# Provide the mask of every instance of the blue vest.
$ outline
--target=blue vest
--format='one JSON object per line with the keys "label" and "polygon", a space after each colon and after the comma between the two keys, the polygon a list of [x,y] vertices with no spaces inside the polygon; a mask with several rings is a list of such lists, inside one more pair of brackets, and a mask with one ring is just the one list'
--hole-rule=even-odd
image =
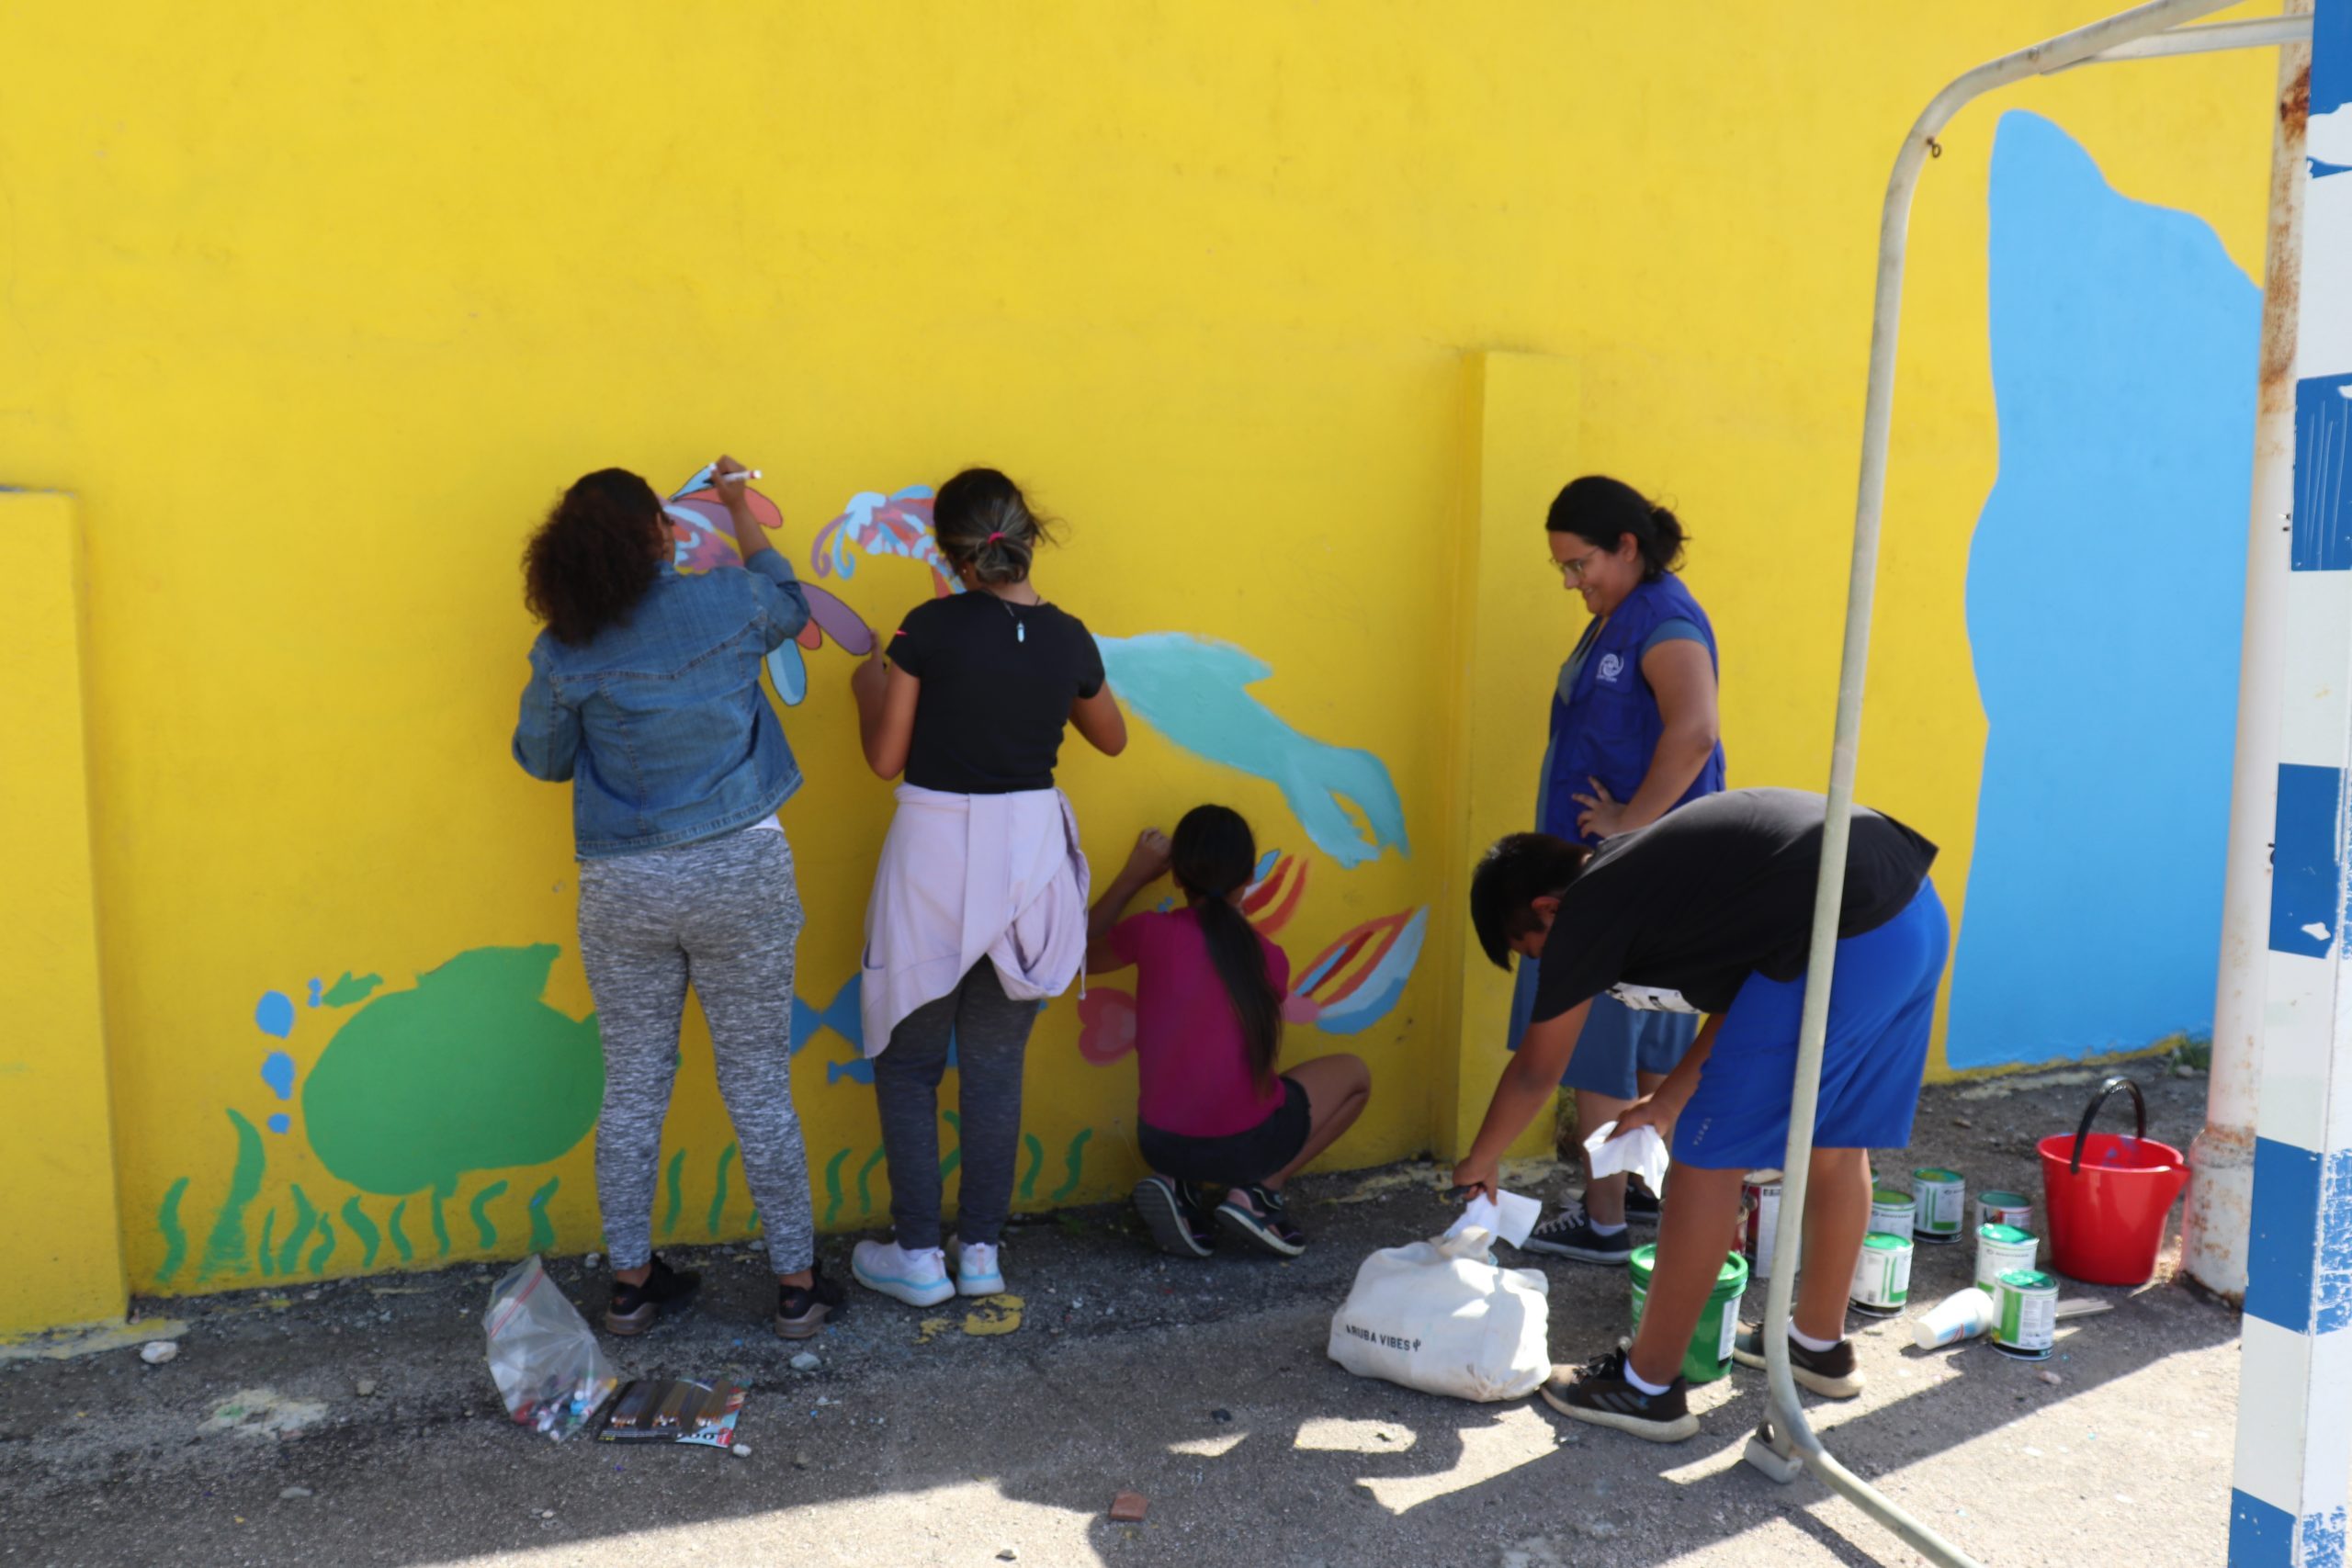
{"label": "blue vest", "polygon": [[[1632,799],[1647,773],[1665,725],[1657,700],[1639,669],[1641,645],[1658,626],[1679,617],[1698,626],[1720,679],[1719,661],[1710,621],[1680,580],[1668,575],[1634,588],[1599,631],[1569,691],[1555,694],[1551,712],[1551,739],[1539,795],[1539,829],[1585,844],[1598,841],[1577,830],[1576,794],[1592,794],[1589,780],[1597,777],[1620,803]],[[1720,742],[1678,805],[1725,789],[1725,755]]]}

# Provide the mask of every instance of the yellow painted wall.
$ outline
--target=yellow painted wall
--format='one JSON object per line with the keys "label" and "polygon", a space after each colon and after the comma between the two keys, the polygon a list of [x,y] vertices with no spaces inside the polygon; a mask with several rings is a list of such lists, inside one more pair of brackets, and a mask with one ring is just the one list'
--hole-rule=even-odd
{"label": "yellow painted wall", "polygon": [[[1470,993],[1456,905],[1477,778],[1453,749],[1463,701],[1498,723],[1518,697],[1534,755],[1544,685],[1578,628],[1570,602],[1469,638],[1463,545],[1487,445],[1464,355],[1495,348],[1571,367],[1579,414],[1559,432],[1556,475],[1611,470],[1673,499],[1696,535],[1689,578],[1717,622],[1736,779],[1817,784],[1825,772],[1879,197],[1893,147],[1920,102],[1961,68],[2098,9],[2048,0],[1952,7],[1716,6],[1669,31],[1645,7],[1264,4],[656,7],[185,8],[17,6],[0,18],[0,165],[9,170],[0,290],[0,479],[75,491],[88,537],[92,785],[122,1244],[135,1290],[219,1289],[269,1272],[361,1268],[346,1203],[381,1231],[394,1199],[340,1184],[259,1072],[277,1049],[304,1076],[355,1007],[308,1006],[309,980],[379,975],[382,999],[462,952],[558,943],[548,1003],[582,1015],[566,801],[505,757],[529,635],[514,571],[522,535],[575,473],[620,462],[668,487],[723,446],[765,468],[796,556],[854,493],[937,481],[967,461],[1008,468],[1072,528],[1040,584],[1105,636],[1171,630],[1240,645],[1272,667],[1254,694],[1304,733],[1382,757],[1406,806],[1412,849],[1348,869],[1307,841],[1277,791],[1146,734],[1117,761],[1072,755],[1064,774],[1098,860],[1202,798],[1232,802],[1311,874],[1285,943],[1299,962],[1363,920],[1431,908],[1430,954],[1393,1013],[1343,1041],[1299,1030],[1291,1050],[1360,1049],[1377,1075],[1374,1108],[1334,1158],[1381,1161],[1455,1139],[1473,1071],[1453,1053]],[[1996,469],[1984,305],[1985,161],[1995,108],[1957,122],[1918,208],[1863,793],[1939,840],[1947,890],[1964,883],[1980,745],[1959,594],[1969,530]],[[2207,215],[2249,269],[2259,262],[2271,62],[2256,55],[2075,73],[2005,96],[2060,120],[2128,193]],[[826,650],[787,726],[810,783],[786,811],[809,913],[800,993],[821,1008],[850,972],[888,796],[857,762],[842,658]],[[1132,1066],[1085,1065],[1069,1002],[1042,1024],[1030,1055],[1031,1204],[1119,1192],[1134,1174]],[[561,1247],[595,1245],[586,1142],[546,1166],[469,1172],[443,1206],[450,1258],[523,1248],[535,1192]],[[829,1075],[850,1053],[824,1035],[795,1059],[823,1217],[869,1224],[886,1200],[870,1095]],[[675,1236],[706,1237],[726,1142],[696,1020],[669,1143],[685,1155]],[[880,623],[927,592],[909,562],[871,561],[838,591]],[[232,1110],[257,1130],[252,1201],[222,1224],[242,1179]],[[417,1193],[400,1233],[421,1265],[443,1255]],[[256,1027],[268,991],[294,1004],[284,1040]],[[749,1223],[739,1171],[716,1228]]]}
{"label": "yellow painted wall", "polygon": [[0,619],[0,818],[11,825],[8,871],[0,877],[0,922],[13,950],[0,968],[0,1146],[11,1151],[7,1201],[0,1205],[0,1246],[19,1261],[0,1291],[0,1334],[120,1315],[126,1281],[117,1224],[117,1189],[93,880],[82,664],[85,612],[82,529],[70,496],[0,491],[0,530],[11,564],[8,611]]}

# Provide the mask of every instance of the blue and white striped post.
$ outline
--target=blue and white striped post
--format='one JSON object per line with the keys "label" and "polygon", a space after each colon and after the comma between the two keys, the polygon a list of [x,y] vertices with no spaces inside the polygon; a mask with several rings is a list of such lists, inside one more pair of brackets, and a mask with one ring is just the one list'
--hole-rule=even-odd
{"label": "blue and white striped post", "polygon": [[2352,0],[2316,0],[2295,359],[2295,455],[2268,963],[2229,1558],[2233,1568],[2343,1568],[2347,1560],[2347,1484],[2352,1484],[2352,953],[2347,953],[2346,863],[2352,838]]}

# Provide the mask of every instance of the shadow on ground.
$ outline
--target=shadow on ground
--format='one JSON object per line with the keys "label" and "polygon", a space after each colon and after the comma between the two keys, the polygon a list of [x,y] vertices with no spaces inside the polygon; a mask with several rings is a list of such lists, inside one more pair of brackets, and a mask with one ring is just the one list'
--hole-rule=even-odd
{"label": "shadow on ground", "polygon": [[[1702,1436],[1664,1449],[1562,1421],[1538,1403],[1468,1405],[1349,1377],[1323,1357],[1329,1318],[1366,1250],[1437,1231],[1449,1219],[1427,1167],[1313,1179],[1296,1200],[1315,1245],[1295,1263],[1229,1256],[1186,1265],[1142,1250],[1123,1211],[1082,1210],[1022,1227],[1006,1254],[1024,1321],[1010,1335],[966,1335],[960,1305],[921,1314],[870,1296],[810,1348],[769,1336],[759,1262],[740,1247],[695,1249],[707,1286],[692,1312],[616,1350],[626,1372],[731,1377],[753,1388],[741,1430],[751,1456],[544,1440],[505,1423],[482,1364],[478,1317],[494,1271],[475,1267],[170,1303],[189,1324],[175,1361],[149,1369],[133,1350],[0,1367],[0,1563],[552,1563],[634,1557],[889,1564],[982,1562],[1252,1564],[1859,1563],[1913,1560],[1887,1535],[1808,1480],[1781,1488],[1738,1462],[1763,1404],[1760,1373],[1700,1390]],[[1925,1356],[1909,1348],[1908,1324],[1856,1324],[1871,1386],[1860,1402],[1815,1408],[1834,1452],[1982,1557],[2006,1563],[2217,1561],[2223,1552],[2235,1389],[2236,1315],[2164,1283],[2137,1292],[2067,1289],[2115,1301],[2115,1312],[2074,1325],[2046,1369],[2008,1360],[1982,1344]],[[2040,1192],[2030,1141],[2074,1125],[2086,1080],[1928,1094],[1913,1150],[1881,1166],[1953,1165],[1972,1184]],[[1566,1361],[1606,1348],[1626,1322],[1623,1271],[1551,1262],[1553,1352]],[[2151,1132],[2183,1145],[2201,1116],[2203,1083],[2155,1077]],[[1925,1304],[1966,1283],[1973,1258],[1956,1247],[1919,1251],[1913,1299]],[[230,1404],[279,1411],[283,1436],[213,1421]],[[552,1270],[583,1309],[602,1298],[575,1258]],[[1150,1499],[1140,1525],[1103,1517],[1119,1489]],[[823,1365],[796,1373],[789,1357],[813,1347]]]}

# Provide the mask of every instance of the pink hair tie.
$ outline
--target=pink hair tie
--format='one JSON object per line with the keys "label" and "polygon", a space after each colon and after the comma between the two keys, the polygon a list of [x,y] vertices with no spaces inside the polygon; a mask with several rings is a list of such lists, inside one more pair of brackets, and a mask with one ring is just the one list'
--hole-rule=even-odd
{"label": "pink hair tie", "polygon": [[990,533],[986,543],[992,545],[1002,542],[1004,536],[1001,532]]}

